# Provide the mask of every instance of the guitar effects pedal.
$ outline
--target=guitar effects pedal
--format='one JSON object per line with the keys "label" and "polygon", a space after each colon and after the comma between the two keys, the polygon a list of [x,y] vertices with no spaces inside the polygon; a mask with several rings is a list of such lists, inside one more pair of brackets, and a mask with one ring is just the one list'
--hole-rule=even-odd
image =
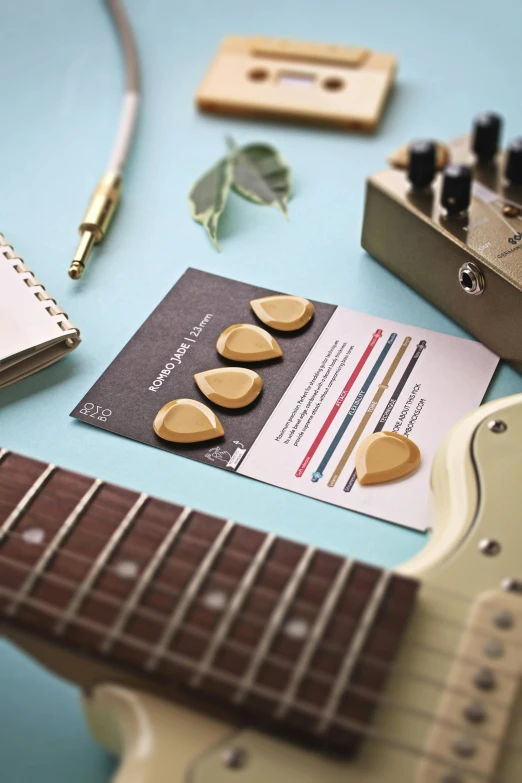
{"label": "guitar effects pedal", "polygon": [[417,141],[395,152],[389,160],[391,167],[368,178],[362,238],[362,246],[375,258],[502,358],[510,362],[522,373],[522,138],[514,139],[503,153],[498,150],[503,120],[495,114],[483,114],[476,118],[472,133],[447,145],[432,141]]}

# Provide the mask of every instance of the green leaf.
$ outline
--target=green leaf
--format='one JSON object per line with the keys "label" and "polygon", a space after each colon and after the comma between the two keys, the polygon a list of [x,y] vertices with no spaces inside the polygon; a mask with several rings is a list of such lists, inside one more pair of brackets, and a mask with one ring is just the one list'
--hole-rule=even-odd
{"label": "green leaf", "polygon": [[218,252],[220,250],[217,240],[217,231],[219,219],[225,208],[232,180],[233,161],[228,157],[220,160],[217,164],[202,175],[193,186],[189,194],[189,206],[193,219],[202,224],[207,231]]}
{"label": "green leaf", "polygon": [[231,138],[226,140],[234,155],[233,162],[233,178],[232,187],[243,196],[250,200],[260,204],[277,206],[287,218],[287,205],[291,192],[291,173],[290,169],[278,151],[270,145],[258,143],[245,146],[238,149]]}

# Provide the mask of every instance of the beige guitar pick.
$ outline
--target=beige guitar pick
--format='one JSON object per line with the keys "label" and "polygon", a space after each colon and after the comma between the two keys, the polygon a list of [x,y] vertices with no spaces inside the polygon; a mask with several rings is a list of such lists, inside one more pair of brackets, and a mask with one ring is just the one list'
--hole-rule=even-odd
{"label": "beige guitar pick", "polygon": [[[409,162],[409,144],[406,144],[393,152],[387,159],[388,163],[395,167],[407,170]],[[436,159],[435,164],[437,170],[441,170],[451,162],[451,152],[449,146],[441,142],[436,141]]]}
{"label": "beige guitar pick", "polygon": [[265,330],[255,325],[249,324],[238,324],[229,327],[219,336],[217,343],[217,351],[224,357],[236,361],[253,362],[282,357],[282,351],[276,340]]}
{"label": "beige guitar pick", "polygon": [[254,371],[246,368],[234,367],[225,367],[198,373],[194,375],[196,383],[203,394],[214,403],[227,408],[239,408],[247,406],[255,400],[261,392],[263,384],[261,377]]}
{"label": "beige guitar pick", "polygon": [[299,329],[306,325],[311,319],[314,313],[314,305],[306,299],[298,296],[282,295],[275,295],[253,300],[249,303],[257,317],[267,325],[272,328],[283,331],[291,331]]}
{"label": "beige guitar pick", "polygon": [[154,430],[159,437],[172,442],[181,443],[191,443],[209,440],[223,436],[224,430],[219,420],[212,410],[201,402],[189,399],[179,399],[167,403],[157,414],[153,423]]}
{"label": "beige guitar pick", "polygon": [[358,480],[362,485],[374,484],[389,481],[403,477],[411,473],[418,467],[421,457],[419,447],[408,438],[397,433],[383,431],[371,435],[364,439],[358,449],[356,457],[356,471]]}

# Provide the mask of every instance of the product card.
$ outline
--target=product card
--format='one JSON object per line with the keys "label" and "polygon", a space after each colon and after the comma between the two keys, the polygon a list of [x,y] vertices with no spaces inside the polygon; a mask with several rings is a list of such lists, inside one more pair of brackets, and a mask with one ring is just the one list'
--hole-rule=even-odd
{"label": "product card", "polygon": [[[80,420],[156,447],[338,505],[423,531],[428,527],[429,478],[433,457],[446,432],[462,417],[480,404],[499,359],[479,343],[314,301],[315,314],[308,326],[296,333],[271,331],[256,319],[250,307],[250,300],[278,293],[189,268],[71,414]],[[252,322],[272,332],[284,353],[281,359],[245,365],[261,374],[264,389],[256,401],[246,408],[233,410],[214,405],[197,389],[194,373],[238,364],[222,358],[216,351],[216,340],[229,325]],[[416,472],[402,480],[361,487],[355,475],[355,458],[359,443],[375,431],[394,431],[412,439],[421,450],[422,463]],[[204,443],[178,444],[159,439],[151,426],[158,411],[169,401],[182,398],[198,399],[215,411],[225,431],[224,437]]]}

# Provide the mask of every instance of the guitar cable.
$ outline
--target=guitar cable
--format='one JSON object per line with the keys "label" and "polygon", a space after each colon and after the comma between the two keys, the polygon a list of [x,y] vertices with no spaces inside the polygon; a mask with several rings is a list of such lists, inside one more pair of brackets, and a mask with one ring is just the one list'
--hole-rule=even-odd
{"label": "guitar cable", "polygon": [[80,241],[68,271],[69,276],[75,280],[79,279],[82,275],[94,244],[101,242],[107,232],[121,195],[123,171],[131,148],[137,120],[140,97],[140,82],[138,54],[132,30],[126,13],[120,0],[105,0],[105,5],[113,21],[123,54],[126,84],[119,124],[106,171],[97,184],[79,229]]}

